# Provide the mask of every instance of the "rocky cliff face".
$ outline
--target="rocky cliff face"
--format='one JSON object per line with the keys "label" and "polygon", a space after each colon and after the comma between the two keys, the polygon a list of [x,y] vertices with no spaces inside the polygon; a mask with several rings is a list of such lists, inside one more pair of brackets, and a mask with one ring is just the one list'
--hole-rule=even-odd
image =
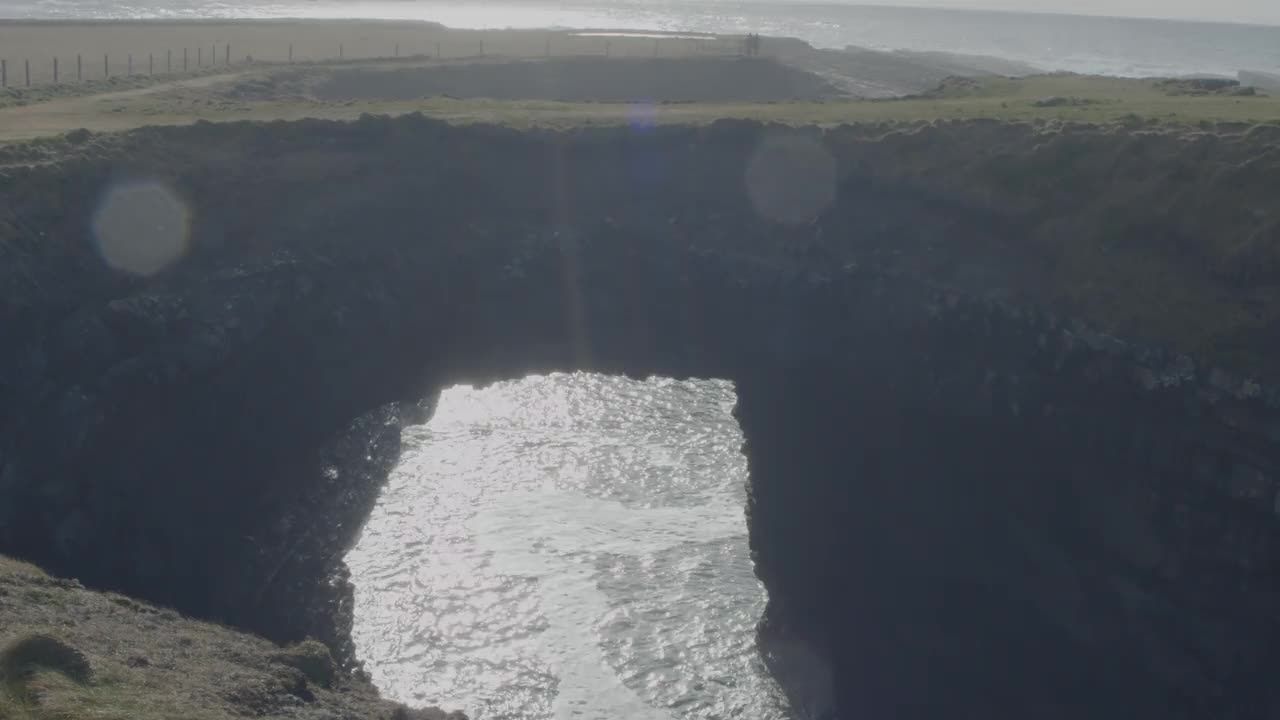
{"label": "rocky cliff face", "polygon": [[[838,716],[1077,716],[1266,717],[1280,702],[1263,668],[1275,667],[1280,402],[1258,382],[1211,368],[1208,359],[1255,371],[1266,363],[1276,221],[1261,187],[1278,173],[1271,130],[1239,128],[1192,136],[1146,130],[978,124],[816,131],[723,122],[709,128],[634,128],[558,134],[449,126],[414,118],[158,129],[81,143],[58,163],[5,170],[0,219],[0,547],[66,574],[285,640],[318,635],[350,663],[350,595],[341,561],[398,450],[399,430],[439,388],[557,369],[733,378],[751,466],[751,542],[772,603],[761,633],[765,649],[803,646],[830,665]],[[1091,327],[1119,331],[1146,344],[1127,344]]]}
{"label": "rocky cliff face", "polygon": [[788,372],[756,372],[739,381],[739,419],[747,438],[752,481],[751,528],[758,569],[772,595],[766,637],[822,649],[831,663],[841,718],[861,713],[916,718],[1016,715],[1035,717],[1267,717],[1280,699],[1259,669],[1275,666],[1278,514],[1275,407],[1257,397],[1257,387],[1197,372],[1187,358],[1139,352],[1079,327],[1063,327],[1050,318],[943,295],[922,303],[910,290],[850,278],[830,290],[841,302],[815,302],[804,316],[819,327],[848,327],[800,367],[778,357]]}

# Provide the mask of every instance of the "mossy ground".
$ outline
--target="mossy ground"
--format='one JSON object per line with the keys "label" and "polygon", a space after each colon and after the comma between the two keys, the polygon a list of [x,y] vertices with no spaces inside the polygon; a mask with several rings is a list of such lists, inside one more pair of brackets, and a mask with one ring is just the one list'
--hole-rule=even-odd
{"label": "mossy ground", "polygon": [[285,649],[259,638],[210,623],[194,621],[120,595],[86,590],[75,581],[51,578],[33,566],[0,555],[0,720],[226,720],[248,716],[369,720],[398,720],[444,718],[438,711],[412,711],[381,699],[369,683],[335,673],[325,646],[311,640]]}

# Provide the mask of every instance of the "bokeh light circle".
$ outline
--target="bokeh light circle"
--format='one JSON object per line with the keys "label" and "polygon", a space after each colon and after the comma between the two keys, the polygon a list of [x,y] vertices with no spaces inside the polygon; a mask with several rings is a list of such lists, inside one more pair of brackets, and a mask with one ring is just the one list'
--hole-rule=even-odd
{"label": "bokeh light circle", "polygon": [[113,268],[137,275],[153,275],[179,259],[187,251],[190,229],[190,214],[185,203],[166,185],[154,181],[134,181],[114,184],[104,192],[93,220],[93,232],[96,245],[104,261]]}
{"label": "bokeh light circle", "polygon": [[628,126],[635,130],[648,130],[653,128],[657,125],[658,117],[658,108],[653,102],[639,102],[628,105],[626,116]]}
{"label": "bokeh light circle", "polygon": [[835,199],[837,171],[834,159],[815,136],[797,134],[766,137],[755,151],[747,169],[745,179],[747,191],[756,213],[762,217],[782,224],[797,225],[809,222],[819,216]]}

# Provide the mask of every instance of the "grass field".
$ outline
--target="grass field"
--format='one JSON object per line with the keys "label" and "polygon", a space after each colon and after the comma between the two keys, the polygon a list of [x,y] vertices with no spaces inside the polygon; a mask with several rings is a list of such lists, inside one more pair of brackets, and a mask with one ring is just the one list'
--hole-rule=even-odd
{"label": "grass field", "polygon": [[301,97],[245,101],[226,89],[270,71],[204,77],[105,94],[60,99],[0,110],[0,143],[64,134],[79,128],[108,132],[143,126],[189,124],[197,121],[290,120],[303,118],[352,119],[366,113],[395,115],[416,112],[459,123],[496,123],[519,127],[567,127],[604,124],[704,123],[728,117],[783,123],[832,125],[867,122],[912,122],[948,119],[1052,120],[1086,122],[1153,120],[1185,125],[1216,122],[1280,122],[1280,97],[1260,93],[1252,96],[1172,94],[1155,81],[1068,75],[1048,75],[1019,79],[996,78],[948,84],[933,94],[897,100],[844,100],[762,103],[614,103],[436,97],[406,100],[317,101]]}
{"label": "grass field", "polygon": [[[1261,95],[1249,97],[1171,95],[1156,86],[1156,81],[1077,76],[1039,76],[1025,79],[997,79],[978,81],[972,89],[943,91],[936,95],[896,100],[841,100],[737,104],[681,103],[644,104],[436,98],[407,101],[362,101],[346,104],[287,101],[237,105],[211,109],[235,119],[296,118],[310,116],[334,118],[355,117],[364,112],[398,114],[415,111],[461,122],[493,122],[518,126],[564,126],[647,122],[672,123],[704,123],[728,117],[798,124],[833,125],[852,122],[915,121],[986,118],[1013,120],[1055,120],[1089,122],[1121,121],[1137,117],[1182,123],[1211,122],[1280,122],[1280,97]],[[186,111],[182,105],[166,105],[164,99],[140,100],[137,110],[180,118]],[[1055,97],[1078,100],[1076,105],[1039,106],[1036,102]],[[202,115],[210,110],[185,106]]]}

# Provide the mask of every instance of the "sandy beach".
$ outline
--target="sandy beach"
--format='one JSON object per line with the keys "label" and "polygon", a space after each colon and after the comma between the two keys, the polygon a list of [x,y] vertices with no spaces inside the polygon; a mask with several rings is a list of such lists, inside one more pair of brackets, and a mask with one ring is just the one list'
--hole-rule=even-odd
{"label": "sandy beach", "polygon": [[133,74],[183,72],[184,52],[187,71],[207,69],[209,65],[244,64],[248,58],[261,62],[299,62],[423,55],[451,58],[497,55],[516,57],[612,56],[673,57],[737,54],[741,47],[740,38],[643,33],[629,36],[612,31],[488,30],[478,31],[449,29],[431,22],[348,20],[188,20],[180,21],[0,21],[0,59],[7,62],[9,87],[21,87],[25,82],[25,66],[29,61],[32,85],[53,82],[54,58],[58,59],[60,81],[75,81],[79,55],[81,80],[101,80],[105,74],[118,77],[129,73],[131,55]]}

